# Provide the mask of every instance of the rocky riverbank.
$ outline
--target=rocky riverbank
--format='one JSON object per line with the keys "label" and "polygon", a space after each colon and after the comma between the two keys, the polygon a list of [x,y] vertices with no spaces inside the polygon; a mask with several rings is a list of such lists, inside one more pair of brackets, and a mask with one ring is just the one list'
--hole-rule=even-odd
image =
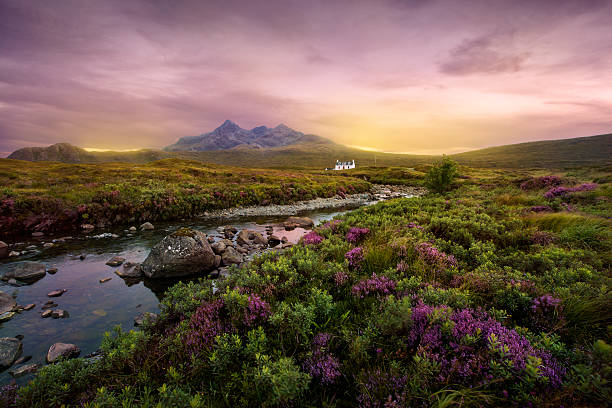
{"label": "rocky riverbank", "polygon": [[289,216],[311,211],[326,209],[353,208],[376,201],[394,198],[405,197],[413,197],[422,195],[426,193],[425,188],[397,185],[373,185],[370,192],[366,193],[346,195],[342,196],[338,195],[330,198],[320,198],[284,205],[276,205],[256,206],[232,208],[202,213],[197,216],[200,218],[234,218],[246,216]]}

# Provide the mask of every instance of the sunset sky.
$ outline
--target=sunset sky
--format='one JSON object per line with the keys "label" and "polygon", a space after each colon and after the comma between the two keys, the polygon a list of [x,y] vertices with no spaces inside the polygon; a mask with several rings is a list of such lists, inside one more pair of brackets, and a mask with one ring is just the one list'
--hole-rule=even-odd
{"label": "sunset sky", "polygon": [[343,144],[396,152],[449,153],[502,144],[607,133],[612,132],[612,1],[527,1],[323,0],[247,1],[45,0],[0,0],[0,156],[24,146],[43,146],[65,141],[84,147],[107,149],[161,148],[181,137],[210,131],[229,118],[245,128],[283,123],[302,132],[321,135]]}

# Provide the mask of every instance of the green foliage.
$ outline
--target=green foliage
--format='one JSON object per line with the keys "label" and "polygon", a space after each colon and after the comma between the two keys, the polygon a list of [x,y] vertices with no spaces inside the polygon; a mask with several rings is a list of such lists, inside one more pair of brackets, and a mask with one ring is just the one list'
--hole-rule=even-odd
{"label": "green foliage", "polygon": [[428,172],[425,179],[425,185],[431,190],[437,192],[443,192],[448,190],[453,182],[457,174],[457,163],[445,156],[444,156],[441,161],[435,164]]}

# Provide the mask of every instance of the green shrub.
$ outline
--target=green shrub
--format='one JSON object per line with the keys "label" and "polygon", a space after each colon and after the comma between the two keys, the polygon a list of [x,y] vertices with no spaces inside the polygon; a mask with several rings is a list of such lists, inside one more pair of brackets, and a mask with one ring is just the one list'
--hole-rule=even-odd
{"label": "green shrub", "polygon": [[442,160],[434,165],[427,173],[425,179],[425,185],[431,190],[437,192],[443,192],[448,190],[451,186],[457,174],[457,163],[445,156],[444,156]]}

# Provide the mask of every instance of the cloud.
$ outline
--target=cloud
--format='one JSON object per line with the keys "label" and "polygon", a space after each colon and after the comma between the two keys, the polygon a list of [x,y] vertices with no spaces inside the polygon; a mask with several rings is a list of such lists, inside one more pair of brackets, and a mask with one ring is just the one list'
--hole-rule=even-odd
{"label": "cloud", "polygon": [[441,72],[451,75],[493,74],[509,72],[516,72],[520,70],[530,54],[526,52],[513,53],[505,50],[507,41],[501,41],[500,36],[486,35],[465,40],[455,48],[451,50],[446,60],[441,63],[439,67]]}

